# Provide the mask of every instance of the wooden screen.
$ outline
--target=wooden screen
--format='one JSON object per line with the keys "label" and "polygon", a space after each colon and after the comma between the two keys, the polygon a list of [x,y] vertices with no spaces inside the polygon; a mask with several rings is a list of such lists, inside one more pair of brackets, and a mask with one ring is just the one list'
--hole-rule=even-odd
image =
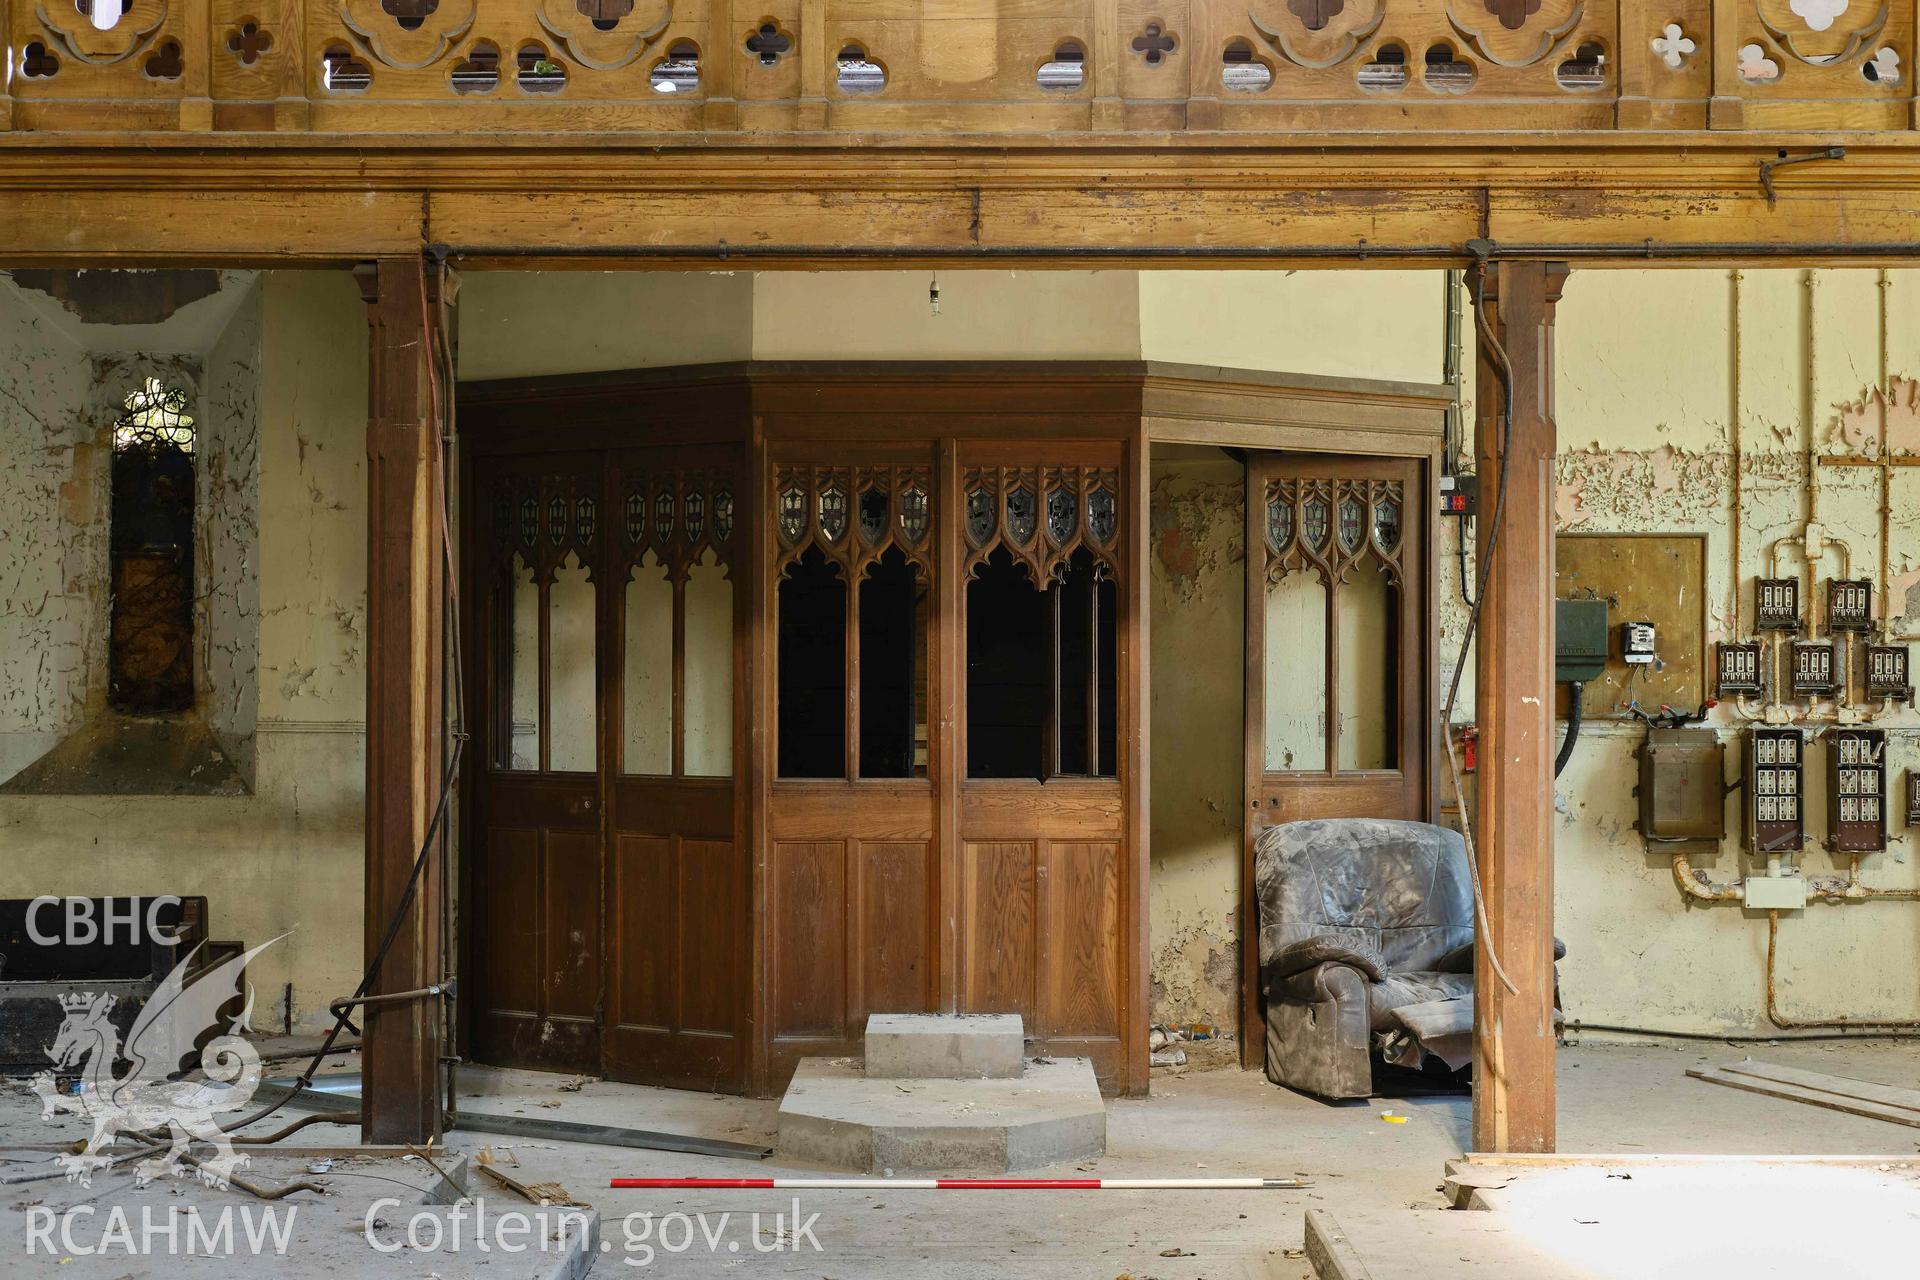
{"label": "wooden screen", "polygon": [[[1246,824],[1244,868],[1243,1027],[1258,1029],[1257,954],[1258,916],[1253,894],[1253,840],[1265,826],[1304,819],[1342,817],[1429,819],[1432,740],[1428,472],[1424,459],[1264,453],[1249,456],[1247,518]],[[1243,1063],[1257,1063],[1260,1036],[1243,1035]]]}
{"label": "wooden screen", "polygon": [[[965,709],[959,724],[967,770],[960,803],[958,1008],[963,1012],[1021,1012],[1042,1054],[1090,1057],[1104,1082],[1126,1079],[1126,1019],[1145,1016],[1129,998],[1132,955],[1126,905],[1132,874],[1119,746],[1134,732],[1134,704],[1120,694],[1119,668],[1135,641],[1137,620],[1125,613],[1139,574],[1127,553],[1120,444],[1055,445],[966,447],[960,455],[967,618]],[[1024,621],[1041,639],[1040,661],[1028,688],[1039,709],[1011,728],[979,714],[989,678],[1004,675],[981,651]],[[1002,767],[973,740],[989,730],[1001,738],[1033,737],[1035,769],[1026,777],[1022,759]],[[1035,602],[1029,616],[1017,603],[1023,585]]]}
{"label": "wooden screen", "polygon": [[765,881],[770,1066],[782,1078],[800,1057],[857,1052],[869,1012],[925,1012],[939,1008],[939,866],[934,774],[941,746],[932,725],[932,707],[951,681],[935,664],[934,574],[937,533],[949,519],[934,490],[935,448],[928,443],[848,448],[778,450],[772,458],[766,535],[768,632],[773,640],[773,761]]}
{"label": "wooden screen", "polygon": [[469,991],[475,1054],[489,1062],[608,1074],[619,1080],[737,1090],[745,1086],[745,919],[749,883],[737,830],[734,766],[737,732],[739,576],[732,571],[738,504],[738,450],[693,447],[480,456],[474,463],[479,531],[469,542],[475,723],[481,724],[467,884],[478,932]]}
{"label": "wooden screen", "polygon": [[[766,883],[770,1078],[777,1082],[801,1056],[856,1053],[870,1012],[1021,1012],[1036,1052],[1089,1056],[1110,1088],[1130,1088],[1125,1032],[1132,1010],[1126,781],[1132,627],[1121,442],[981,443],[930,440],[820,450],[815,444],[770,445],[765,616],[774,675]],[[884,582],[912,581],[914,605]],[[875,750],[874,734],[904,748]]]}

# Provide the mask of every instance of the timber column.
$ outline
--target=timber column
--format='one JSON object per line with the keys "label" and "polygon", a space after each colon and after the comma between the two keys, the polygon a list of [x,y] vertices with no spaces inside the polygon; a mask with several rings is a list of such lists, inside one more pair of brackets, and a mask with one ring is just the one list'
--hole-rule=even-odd
{"label": "timber column", "polygon": [[[368,454],[369,509],[365,956],[371,962],[405,896],[411,872],[432,824],[443,778],[441,657],[444,643],[441,451],[434,426],[429,305],[438,293],[416,257],[363,264],[355,272],[369,309],[370,336]],[[364,1008],[362,1136],[374,1143],[425,1142],[441,1133],[437,1088],[442,1008],[435,997]],[[376,995],[415,991],[441,981],[440,907],[446,892],[437,855],[431,855],[371,992]]]}
{"label": "timber column", "polygon": [[[1547,1152],[1555,1149],[1553,906],[1554,611],[1554,313],[1568,269],[1563,263],[1499,262],[1472,272],[1472,298],[1485,323],[1477,323],[1477,450],[1481,503],[1476,564],[1492,566],[1483,591],[1476,651],[1478,761],[1475,833],[1488,928],[1477,933],[1473,1124],[1473,1149],[1486,1152]],[[1496,550],[1488,555],[1503,472],[1506,490]],[[1509,992],[1489,964],[1489,944],[1517,990]],[[1510,435],[1501,413],[1510,392]]]}

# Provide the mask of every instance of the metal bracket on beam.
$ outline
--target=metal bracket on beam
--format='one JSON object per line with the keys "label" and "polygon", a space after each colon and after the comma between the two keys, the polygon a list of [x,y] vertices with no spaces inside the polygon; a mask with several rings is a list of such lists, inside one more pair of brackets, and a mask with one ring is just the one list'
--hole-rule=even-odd
{"label": "metal bracket on beam", "polygon": [[1774,171],[1782,167],[1818,161],[1846,159],[1846,150],[1842,147],[1836,146],[1820,151],[1791,157],[1782,149],[1774,159],[1760,161],[1758,165],[1760,183],[1770,210],[1776,206],[1776,193],[1772,179]]}

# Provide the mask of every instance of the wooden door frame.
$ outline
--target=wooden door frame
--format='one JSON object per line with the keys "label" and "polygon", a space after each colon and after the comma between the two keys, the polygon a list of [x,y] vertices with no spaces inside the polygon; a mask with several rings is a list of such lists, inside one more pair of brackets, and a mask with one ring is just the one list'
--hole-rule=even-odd
{"label": "wooden door frame", "polygon": [[[1229,394],[1183,366],[1157,366],[1148,386],[1145,423],[1150,443],[1213,445],[1224,449],[1410,459],[1419,462],[1429,502],[1421,563],[1426,587],[1422,604],[1425,733],[1418,739],[1426,754],[1426,806],[1431,819],[1438,805],[1438,517],[1436,488],[1445,445],[1448,414],[1457,399],[1454,387],[1438,384],[1287,374],[1254,374],[1266,395]],[[1261,1065],[1264,1039],[1258,987],[1258,911],[1253,882],[1253,850],[1245,819],[1248,797],[1258,795],[1262,777],[1255,769],[1254,735],[1262,728],[1250,714],[1245,718],[1241,808],[1242,850],[1240,874],[1240,1056],[1243,1069]],[[1262,576],[1253,569],[1255,542],[1247,542],[1245,609],[1263,605]],[[1264,655],[1246,647],[1242,689],[1264,691]],[[1249,513],[1245,528],[1256,528]]]}
{"label": "wooden door frame", "polygon": [[[1259,909],[1255,885],[1256,814],[1265,787],[1265,725],[1266,659],[1263,621],[1268,587],[1264,556],[1265,490],[1253,458],[1249,458],[1245,489],[1245,658],[1241,881],[1242,907],[1241,1059],[1243,1068],[1259,1067],[1264,1055],[1264,1023],[1259,985]],[[1421,486],[1418,527],[1409,519],[1402,539],[1419,538],[1419,546],[1406,552],[1420,564],[1419,600],[1402,602],[1416,611],[1421,641],[1416,652],[1400,654],[1399,665],[1417,664],[1419,696],[1415,709],[1401,708],[1399,729],[1400,771],[1408,769],[1407,752],[1418,751],[1420,819],[1431,822],[1437,813],[1439,748],[1438,703],[1438,506],[1439,452],[1371,455],[1333,454],[1320,450],[1270,450],[1263,453],[1343,461],[1389,460],[1413,463],[1416,485]],[[1340,787],[1336,731],[1326,739],[1328,787]],[[1331,708],[1338,667],[1331,631],[1325,670]],[[1328,611],[1333,610],[1336,584],[1328,582]],[[1410,724],[1422,730],[1411,734],[1403,732]],[[1263,644],[1252,643],[1257,630]]]}

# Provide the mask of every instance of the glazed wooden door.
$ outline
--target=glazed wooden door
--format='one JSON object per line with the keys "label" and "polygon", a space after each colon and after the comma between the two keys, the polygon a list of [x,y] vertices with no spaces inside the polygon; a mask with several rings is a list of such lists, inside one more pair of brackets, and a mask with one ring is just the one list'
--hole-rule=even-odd
{"label": "glazed wooden door", "polygon": [[468,880],[474,900],[465,918],[478,924],[478,940],[465,996],[476,1002],[472,1026],[476,1056],[492,1064],[595,1073],[600,1063],[602,821],[604,809],[600,773],[599,607],[604,501],[598,454],[543,454],[535,460],[483,460],[478,492],[490,495],[484,539],[469,561],[481,641],[471,678],[481,694],[477,749],[481,755],[468,851],[476,863]]}
{"label": "glazed wooden door", "polygon": [[739,729],[738,577],[731,569],[738,449],[717,446],[480,456],[472,489],[484,528],[469,543],[470,581],[475,583],[477,721],[481,726],[468,883],[477,938],[471,950],[474,1051],[484,1062],[609,1075],[623,1081],[738,1091],[745,1085],[745,918],[748,890],[733,775]]}
{"label": "glazed wooden door", "polygon": [[605,1027],[607,1074],[621,1081],[738,1092],[745,1084],[746,919],[749,877],[738,827],[736,690],[743,685],[738,627],[743,573],[736,571],[738,450],[726,446],[622,451],[610,466],[620,519],[611,562],[608,634],[616,658],[608,668],[609,856],[606,875],[608,963]]}
{"label": "glazed wooden door", "polygon": [[1429,465],[1425,458],[1366,458],[1299,453],[1249,454],[1247,488],[1245,831],[1243,1063],[1257,1064],[1261,1045],[1257,969],[1258,914],[1253,892],[1253,841],[1267,825],[1334,816],[1430,819],[1433,749]]}

